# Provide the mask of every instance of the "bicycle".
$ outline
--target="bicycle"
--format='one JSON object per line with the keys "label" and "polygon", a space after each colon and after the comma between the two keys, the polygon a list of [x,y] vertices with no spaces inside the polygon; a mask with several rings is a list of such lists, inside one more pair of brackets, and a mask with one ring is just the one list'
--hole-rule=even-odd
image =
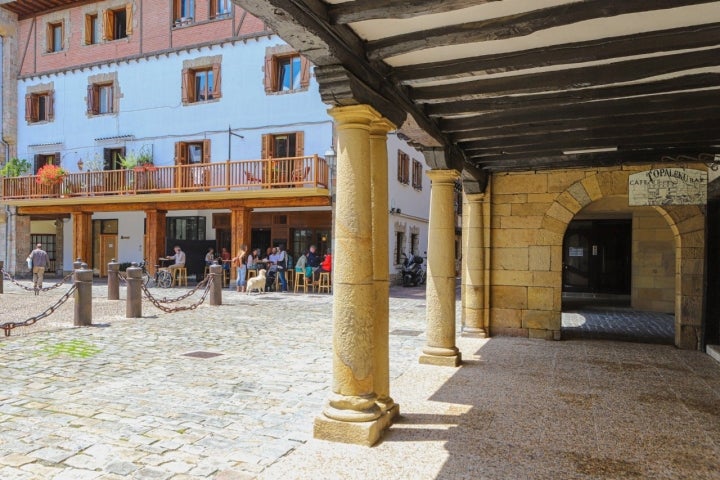
{"label": "bicycle", "polygon": [[[157,286],[163,288],[169,288],[172,284],[172,274],[166,269],[161,269],[159,265],[155,265],[155,275],[151,276],[146,267],[146,261],[141,261],[139,266],[142,270],[142,274],[143,284],[146,286]],[[154,285],[148,285],[152,279]]]}

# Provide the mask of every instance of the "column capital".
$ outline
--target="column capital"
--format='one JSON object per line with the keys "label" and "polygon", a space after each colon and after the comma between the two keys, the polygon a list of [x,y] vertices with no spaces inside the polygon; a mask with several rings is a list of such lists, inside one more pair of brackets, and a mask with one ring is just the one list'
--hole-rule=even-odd
{"label": "column capital", "polygon": [[484,201],[485,199],[485,193],[465,193],[464,195],[469,203],[480,203]]}
{"label": "column capital", "polygon": [[398,128],[391,122],[385,118],[380,118],[380,119],[373,121],[370,126],[370,136],[381,136],[386,137],[387,133]]}
{"label": "column capital", "polygon": [[426,170],[426,174],[430,179],[434,183],[450,183],[454,182],[460,178],[460,171],[453,169],[434,169],[430,170]]}
{"label": "column capital", "polygon": [[354,127],[356,128],[361,126],[364,128],[370,128],[370,124],[375,121],[382,119],[382,115],[369,105],[350,105],[352,106],[334,107],[328,110],[328,114],[332,116],[337,123],[337,128],[342,128],[352,124],[359,124]]}

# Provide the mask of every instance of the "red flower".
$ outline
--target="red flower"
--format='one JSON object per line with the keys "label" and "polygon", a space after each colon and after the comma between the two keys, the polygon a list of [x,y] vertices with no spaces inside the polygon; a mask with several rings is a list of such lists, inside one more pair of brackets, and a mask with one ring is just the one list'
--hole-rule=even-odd
{"label": "red flower", "polygon": [[62,183],[62,182],[66,175],[69,173],[59,166],[51,164],[46,164],[38,170],[36,178],[36,183],[43,185],[56,185]]}

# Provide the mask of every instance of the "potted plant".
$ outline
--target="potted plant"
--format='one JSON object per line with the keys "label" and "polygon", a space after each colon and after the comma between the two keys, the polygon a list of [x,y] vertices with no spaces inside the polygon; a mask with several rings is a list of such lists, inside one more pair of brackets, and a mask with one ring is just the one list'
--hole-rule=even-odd
{"label": "potted plant", "polygon": [[0,168],[0,176],[7,177],[17,177],[30,173],[32,166],[28,160],[16,158],[11,158],[13,159],[8,160],[2,168]]}
{"label": "potted plant", "polygon": [[38,170],[36,178],[36,182],[41,185],[50,186],[58,185],[62,183],[64,179],[68,174],[68,172],[58,165],[50,164],[46,164]]}

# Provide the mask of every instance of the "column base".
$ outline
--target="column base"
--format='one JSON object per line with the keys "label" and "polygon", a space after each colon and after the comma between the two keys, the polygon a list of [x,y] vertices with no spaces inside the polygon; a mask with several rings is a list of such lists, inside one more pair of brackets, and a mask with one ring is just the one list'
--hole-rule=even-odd
{"label": "column base", "polygon": [[462,337],[479,338],[489,338],[485,330],[481,328],[471,327],[466,327],[462,329],[461,335]]}
{"label": "column base", "polygon": [[419,364],[425,364],[439,366],[445,366],[456,367],[461,365],[462,361],[460,351],[456,355],[448,356],[442,356],[423,354],[419,357]]}
{"label": "column base", "polygon": [[391,406],[385,407],[381,406],[382,414],[378,420],[382,423],[382,430],[386,430],[388,428],[394,423],[394,419],[399,416],[400,410],[399,405],[393,402]]}
{"label": "column base", "polygon": [[372,421],[362,422],[347,422],[332,419],[321,413],[319,416],[315,418],[314,425],[313,437],[317,439],[366,446],[372,446],[379,440],[383,432],[389,425],[388,415],[384,414]]}

